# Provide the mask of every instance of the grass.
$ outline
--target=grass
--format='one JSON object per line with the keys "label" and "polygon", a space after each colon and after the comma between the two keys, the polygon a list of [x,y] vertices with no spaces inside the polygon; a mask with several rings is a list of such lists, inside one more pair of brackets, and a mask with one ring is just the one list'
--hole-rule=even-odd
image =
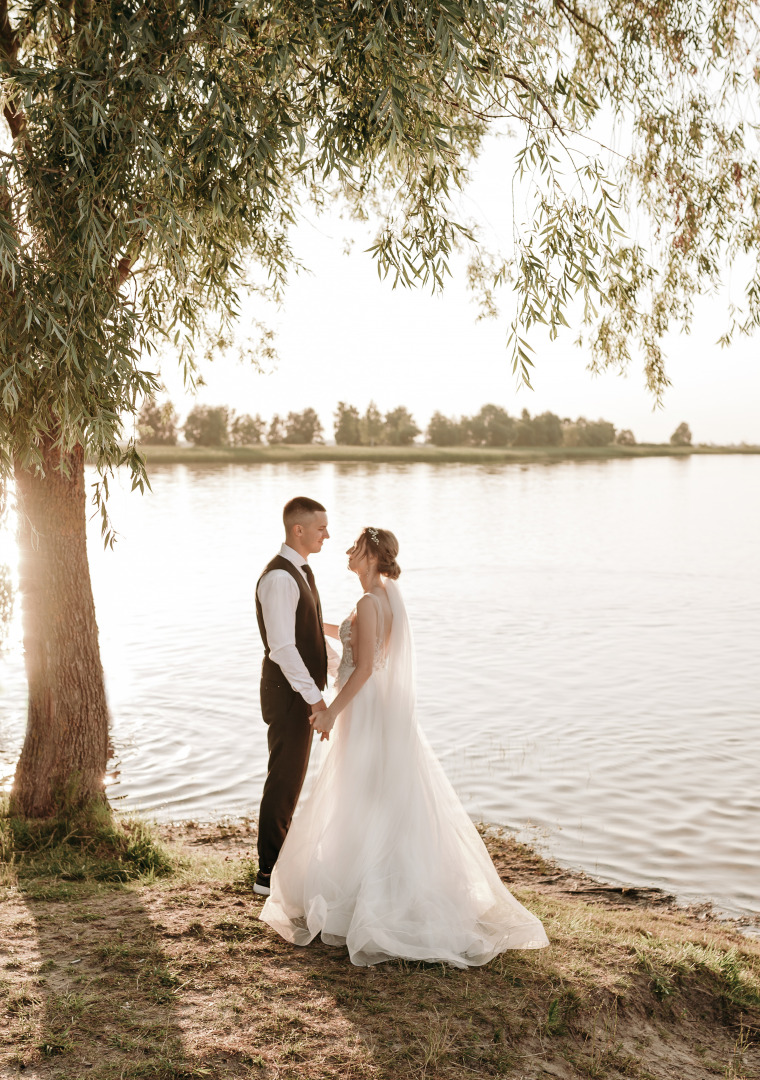
{"label": "grass", "polygon": [[131,816],[115,818],[106,805],[90,807],[87,812],[70,812],[53,819],[27,820],[11,815],[5,803],[0,809],[0,883],[11,882],[22,891],[38,899],[63,900],[81,896],[83,892],[73,887],[76,882],[91,888],[101,883],[124,882],[169,874],[173,868],[172,859],[145,822]]}
{"label": "grass", "polygon": [[688,457],[695,454],[760,454],[760,446],[716,447],[712,446],[674,447],[668,444],[640,444],[635,446],[579,447],[543,447],[496,449],[465,447],[444,448],[427,445],[404,447],[379,446],[375,447],[347,446],[290,445],[213,448],[157,446],[140,446],[141,451],[150,465],[185,463],[189,464],[338,462],[350,463],[511,464],[542,462],[598,460],[669,456],[674,457]]}
{"label": "grass", "polygon": [[503,954],[484,968],[459,971],[444,966],[395,962],[368,969],[353,968],[343,951],[316,942],[303,950],[286,944],[258,920],[261,902],[251,890],[253,828],[167,830],[162,845],[142,826],[156,850],[164,850],[170,872],[159,874],[149,860],[127,880],[102,879],[89,863],[88,876],[63,882],[69,892],[54,897],[34,886],[34,873],[49,888],[54,862],[28,848],[6,869],[0,913],[0,1075],[71,1080],[176,1080],[193,1077],[322,1080],[337,1078],[460,1080],[467,1077],[537,1080],[541,1077],[652,1080],[750,1079],[760,1076],[760,943],[712,919],[670,907],[647,908],[612,895],[589,903],[574,880],[511,840],[485,833],[494,861],[516,895],[544,920],[552,945],[547,951]]}

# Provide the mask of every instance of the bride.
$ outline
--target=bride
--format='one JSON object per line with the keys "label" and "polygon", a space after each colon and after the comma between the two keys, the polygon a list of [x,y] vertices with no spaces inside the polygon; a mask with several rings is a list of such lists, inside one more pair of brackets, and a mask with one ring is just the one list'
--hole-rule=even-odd
{"label": "bride", "polygon": [[481,839],[418,726],[415,711],[415,679],[411,631],[398,585],[398,542],[391,532],[368,526],[349,550],[348,568],[358,575],[364,593],[352,614],[338,627],[326,626],[343,643],[343,655],[336,681],[337,695],[329,708],[309,717],[324,741],[334,735],[311,792],[299,806],[271,876],[271,893],[259,916],[288,941],[305,946],[319,933],[326,944],[347,946],[352,963],[366,967],[395,957],[464,967],[485,964],[503,950],[542,948],[549,943],[540,921],[517,901],[501,881]]}

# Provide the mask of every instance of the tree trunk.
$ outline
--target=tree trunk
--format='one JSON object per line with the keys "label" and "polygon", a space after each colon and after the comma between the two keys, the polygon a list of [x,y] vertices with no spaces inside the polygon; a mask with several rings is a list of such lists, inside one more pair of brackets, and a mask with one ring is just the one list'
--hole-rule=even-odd
{"label": "tree trunk", "polygon": [[64,454],[52,447],[52,439],[44,447],[44,476],[24,470],[17,461],[15,472],[19,511],[20,587],[22,600],[25,658],[29,689],[27,730],[12,789],[11,804],[14,812],[29,817],[48,817],[63,809],[83,806],[94,800],[105,801],[104,782],[109,750],[108,711],[87,555],[83,447]]}

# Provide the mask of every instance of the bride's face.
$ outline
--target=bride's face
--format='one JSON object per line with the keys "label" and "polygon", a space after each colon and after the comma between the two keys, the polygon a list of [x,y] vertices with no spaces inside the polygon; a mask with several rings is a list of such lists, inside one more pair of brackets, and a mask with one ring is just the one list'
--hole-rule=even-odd
{"label": "bride's face", "polygon": [[370,561],[367,554],[365,545],[362,537],[359,537],[347,551],[348,559],[348,568],[355,573],[360,574],[368,569]]}

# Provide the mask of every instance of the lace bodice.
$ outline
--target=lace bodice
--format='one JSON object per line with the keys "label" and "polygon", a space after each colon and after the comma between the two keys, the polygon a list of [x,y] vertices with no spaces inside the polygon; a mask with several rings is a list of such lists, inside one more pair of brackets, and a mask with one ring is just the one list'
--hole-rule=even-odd
{"label": "lace bodice", "polygon": [[[354,669],[355,665],[351,637],[356,611],[355,608],[340,625],[339,634],[343,650],[342,656],[336,678],[336,687],[339,688],[343,686]],[[385,622],[382,607],[379,601],[374,597],[377,602],[378,617],[377,632],[374,646],[373,671],[384,668],[386,664]],[[373,595],[371,592],[364,595]]]}

